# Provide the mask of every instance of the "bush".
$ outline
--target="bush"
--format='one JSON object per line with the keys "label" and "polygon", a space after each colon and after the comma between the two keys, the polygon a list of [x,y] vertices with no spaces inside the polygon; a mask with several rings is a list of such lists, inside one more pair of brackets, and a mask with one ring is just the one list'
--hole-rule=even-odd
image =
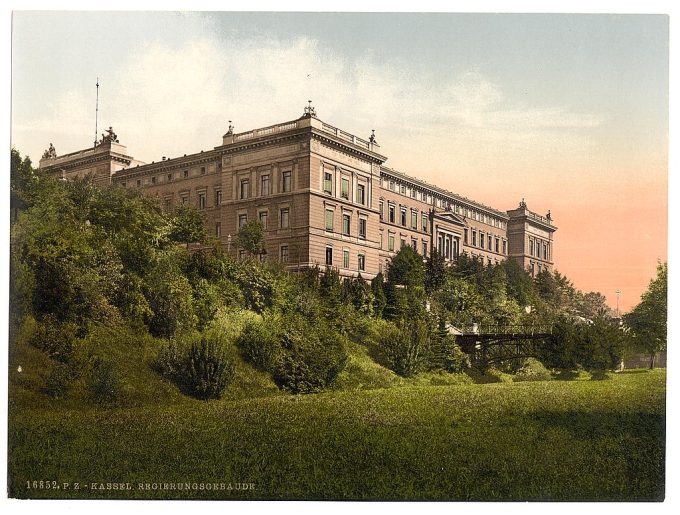
{"label": "bush", "polygon": [[533,358],[528,358],[517,371],[512,380],[516,382],[523,381],[544,381],[552,379],[550,371],[539,361]]}
{"label": "bush", "polygon": [[198,342],[194,340],[188,344],[178,344],[173,342],[167,347],[161,350],[155,364],[155,368],[163,375],[174,382],[182,392],[202,400],[220,398],[233,379],[235,371],[233,363],[226,357],[221,341],[202,337]]}
{"label": "bush", "polygon": [[89,376],[87,384],[89,390],[94,400],[99,403],[110,403],[115,401],[119,398],[122,391],[122,381],[119,373],[114,363],[108,360],[100,358],[96,358]]}
{"label": "bush", "polygon": [[31,345],[47,353],[53,359],[62,363],[67,363],[73,354],[76,341],[79,329],[77,325],[69,322],[62,323],[57,321],[55,317],[48,315],[39,323],[37,329],[30,338]]}
{"label": "bush", "polygon": [[71,366],[65,363],[56,363],[52,370],[46,379],[46,382],[44,391],[51,397],[55,399],[59,399],[65,396],[68,391],[72,387],[75,376],[74,371]]}
{"label": "bush", "polygon": [[283,352],[282,357],[273,371],[274,380],[284,389],[292,393],[314,393],[329,387],[344,368],[348,359],[344,343],[344,338],[319,320],[313,324],[300,318],[288,321],[281,341]]}
{"label": "bush", "polygon": [[416,319],[414,320],[403,320],[398,323],[395,330],[383,334],[380,343],[381,350],[385,357],[388,365],[393,371],[404,377],[411,377],[425,368],[431,357],[431,336],[427,321]]}
{"label": "bush", "polygon": [[245,360],[252,364],[257,369],[271,373],[276,383],[284,390],[294,393],[314,393],[329,387],[344,368],[347,360],[344,337],[332,329],[320,318],[310,320],[295,313],[290,313],[276,318],[266,318],[262,321],[248,322],[236,342]]}
{"label": "bush", "polygon": [[263,321],[251,321],[247,322],[243,330],[236,340],[236,344],[239,348],[245,360],[251,364],[257,369],[263,371],[273,371],[276,367],[281,357],[281,350],[280,335],[277,330],[279,320],[271,319]]}
{"label": "bush", "polygon": [[458,345],[454,336],[448,334],[441,335],[433,340],[430,368],[435,369],[439,368],[447,372],[454,373],[459,373],[471,367],[470,357]]}

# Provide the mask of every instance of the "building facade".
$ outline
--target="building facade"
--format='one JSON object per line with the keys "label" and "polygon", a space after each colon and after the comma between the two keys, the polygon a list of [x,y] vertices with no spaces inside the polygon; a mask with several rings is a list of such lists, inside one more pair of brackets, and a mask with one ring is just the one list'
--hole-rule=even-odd
{"label": "building facade", "polygon": [[371,278],[384,270],[392,256],[404,245],[410,245],[426,258],[435,247],[449,262],[464,253],[490,264],[511,258],[534,275],[545,269],[552,271],[554,263],[553,235],[556,229],[549,212],[546,217],[530,211],[523,199],[517,209],[500,211],[387,167],[374,135],[363,139],[323,122],[309,105],[300,119],[236,134],[231,126],[222,139],[222,144],[206,151],[146,164],[132,159],[111,128],[93,148],[58,156],[51,144],[40,161],[40,168],[52,175],[65,180],[91,175],[96,185],[114,184],[124,188],[139,188],[158,198],[164,210],[171,212],[179,205],[192,205],[205,214],[208,233],[218,239],[229,252],[242,256],[244,251],[235,247],[232,240],[244,223],[258,219],[265,229],[265,251],[260,258],[281,261],[293,272],[316,266],[337,268],[342,275]]}

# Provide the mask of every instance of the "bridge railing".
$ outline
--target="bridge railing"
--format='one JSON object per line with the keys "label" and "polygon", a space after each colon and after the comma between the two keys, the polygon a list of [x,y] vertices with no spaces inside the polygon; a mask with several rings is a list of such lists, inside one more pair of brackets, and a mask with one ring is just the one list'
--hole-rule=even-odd
{"label": "bridge railing", "polygon": [[491,325],[482,324],[466,327],[463,331],[463,335],[527,335],[548,334],[552,334],[553,325],[547,324],[517,325]]}

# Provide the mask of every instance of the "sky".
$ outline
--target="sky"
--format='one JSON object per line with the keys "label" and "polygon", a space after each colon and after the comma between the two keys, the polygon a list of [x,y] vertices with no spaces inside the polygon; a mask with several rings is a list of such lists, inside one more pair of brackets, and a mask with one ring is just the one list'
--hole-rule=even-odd
{"label": "sky", "polygon": [[366,139],[374,129],[387,165],[501,210],[514,209],[524,197],[529,208],[543,215],[550,209],[555,225],[555,267],[583,291],[600,291],[614,308],[618,288],[622,312],[634,306],[655,274],[657,260],[667,260],[668,112],[668,19],[667,15],[379,13],[49,12],[15,11],[12,18],[11,144],[36,163],[51,142],[59,155],[91,146],[95,136],[95,83],[99,80],[99,132],[111,125],[132,157],[148,162],[214,148],[232,120],[238,132],[298,118],[310,98],[322,120]]}

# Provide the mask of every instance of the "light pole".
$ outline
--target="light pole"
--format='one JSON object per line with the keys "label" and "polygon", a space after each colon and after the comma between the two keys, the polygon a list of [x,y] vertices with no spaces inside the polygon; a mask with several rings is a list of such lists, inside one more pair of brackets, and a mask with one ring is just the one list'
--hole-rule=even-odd
{"label": "light pole", "polygon": [[619,308],[619,301],[620,293],[621,293],[620,289],[617,289],[615,292],[617,297],[616,312],[616,317],[618,318],[620,317]]}

